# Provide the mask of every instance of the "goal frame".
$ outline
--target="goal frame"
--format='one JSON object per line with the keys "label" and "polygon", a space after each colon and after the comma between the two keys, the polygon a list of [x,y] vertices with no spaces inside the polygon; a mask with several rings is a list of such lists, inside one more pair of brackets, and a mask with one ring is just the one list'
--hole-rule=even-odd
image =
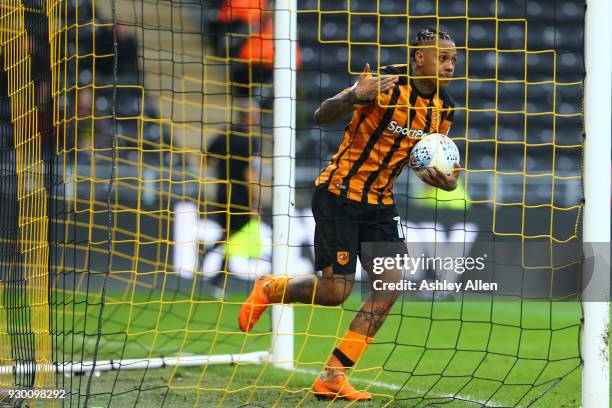
{"label": "goal frame", "polygon": [[612,26],[608,20],[612,13],[612,7],[609,0],[587,0],[586,4],[584,53],[585,57],[584,112],[584,202],[583,241],[594,262],[589,266],[593,271],[585,270],[584,277],[583,306],[584,320],[582,335],[582,404],[583,408],[594,408],[608,406],[610,402],[609,365],[609,350],[608,339],[609,335],[610,291],[610,242],[611,156],[611,119]]}
{"label": "goal frame", "polygon": [[[272,266],[273,274],[292,275],[290,255],[291,235],[291,220],[295,206],[295,158],[296,128],[297,50],[296,46],[297,36],[297,0],[276,0],[274,6],[274,47],[274,114],[273,118],[274,128],[273,134],[274,148],[273,171],[273,239]],[[292,305],[272,305],[272,329],[271,362],[278,367],[288,369],[294,368],[294,319]]]}

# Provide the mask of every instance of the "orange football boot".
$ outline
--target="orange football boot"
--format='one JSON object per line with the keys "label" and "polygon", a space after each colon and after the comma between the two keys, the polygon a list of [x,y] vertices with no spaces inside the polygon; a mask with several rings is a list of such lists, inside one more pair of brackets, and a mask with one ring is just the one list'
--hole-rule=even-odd
{"label": "orange football boot", "polygon": [[253,327],[271,303],[264,287],[273,279],[270,275],[266,275],[259,278],[256,282],[249,296],[240,308],[238,319],[240,328],[244,332],[249,332]]}
{"label": "orange football boot", "polygon": [[325,399],[345,399],[351,401],[355,401],[372,400],[372,395],[365,391],[357,391],[349,382],[346,378],[344,372],[333,370],[335,372],[333,376],[327,376],[327,379],[323,374],[318,376],[312,388],[316,398],[320,400]]}

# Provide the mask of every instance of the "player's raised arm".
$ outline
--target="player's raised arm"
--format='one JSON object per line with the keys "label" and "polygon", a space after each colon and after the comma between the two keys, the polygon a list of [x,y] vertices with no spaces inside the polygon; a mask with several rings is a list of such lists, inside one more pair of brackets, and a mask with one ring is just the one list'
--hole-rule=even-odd
{"label": "player's raised arm", "polygon": [[356,84],[347,92],[343,91],[332,97],[325,100],[314,113],[314,121],[319,124],[329,123],[335,121],[354,109],[354,104],[366,104],[374,101],[379,92],[384,93],[393,87],[398,80],[398,76],[391,76],[380,79],[380,88],[379,85],[379,78],[369,75],[370,65],[366,63],[364,70]]}

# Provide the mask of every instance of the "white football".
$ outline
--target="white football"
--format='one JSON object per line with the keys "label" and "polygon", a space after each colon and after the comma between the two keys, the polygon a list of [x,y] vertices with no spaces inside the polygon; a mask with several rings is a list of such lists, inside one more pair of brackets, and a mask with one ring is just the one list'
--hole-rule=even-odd
{"label": "white football", "polygon": [[437,134],[430,134],[416,143],[411,152],[409,162],[410,167],[417,171],[421,170],[428,167],[435,167],[441,171],[448,175],[452,174],[454,168],[454,164],[460,162],[460,156],[459,151],[455,143],[445,135],[436,133]]}

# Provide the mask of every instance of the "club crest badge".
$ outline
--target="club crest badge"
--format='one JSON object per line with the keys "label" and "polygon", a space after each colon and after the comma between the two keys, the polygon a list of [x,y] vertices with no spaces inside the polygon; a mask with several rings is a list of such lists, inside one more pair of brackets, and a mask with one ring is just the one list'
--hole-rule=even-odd
{"label": "club crest badge", "polygon": [[349,261],[349,252],[347,251],[338,251],[337,254],[337,262],[338,264],[343,266],[347,264]]}

